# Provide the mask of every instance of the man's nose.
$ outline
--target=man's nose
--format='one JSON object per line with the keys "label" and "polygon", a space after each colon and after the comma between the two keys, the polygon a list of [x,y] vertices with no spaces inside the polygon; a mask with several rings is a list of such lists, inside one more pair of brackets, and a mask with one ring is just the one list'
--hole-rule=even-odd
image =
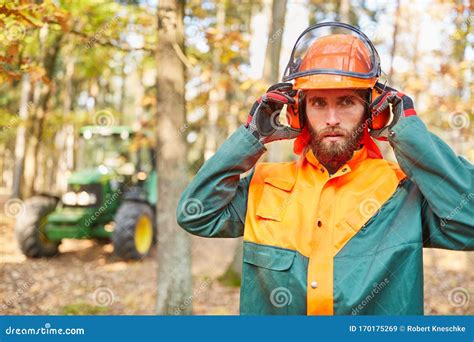
{"label": "man's nose", "polygon": [[336,106],[329,106],[328,110],[328,114],[326,120],[326,125],[329,126],[335,126],[340,124],[340,120],[339,115],[338,115]]}

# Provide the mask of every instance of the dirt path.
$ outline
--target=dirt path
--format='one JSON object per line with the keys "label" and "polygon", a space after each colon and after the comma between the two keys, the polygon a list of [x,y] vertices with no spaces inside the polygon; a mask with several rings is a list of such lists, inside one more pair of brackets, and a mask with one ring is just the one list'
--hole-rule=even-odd
{"label": "dirt path", "polygon": [[[14,220],[0,215],[0,313],[6,314],[154,314],[156,302],[157,266],[155,248],[149,257],[139,262],[123,261],[112,255],[112,244],[100,245],[92,241],[65,240],[60,247],[60,255],[50,259],[28,259],[22,255],[14,238],[13,228]],[[238,240],[220,239],[205,239],[193,237],[193,304],[194,314],[238,314],[239,288],[222,286],[216,279],[224,271],[232,258],[228,251],[233,251]]]}

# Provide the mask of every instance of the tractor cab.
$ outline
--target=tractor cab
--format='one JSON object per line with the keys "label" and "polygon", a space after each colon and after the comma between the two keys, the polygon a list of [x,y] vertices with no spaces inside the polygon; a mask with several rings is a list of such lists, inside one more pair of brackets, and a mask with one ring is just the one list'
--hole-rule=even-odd
{"label": "tractor cab", "polygon": [[135,176],[134,181],[141,181],[145,180],[146,175],[150,173],[154,167],[153,162],[153,150],[150,146],[149,139],[144,134],[133,132],[130,127],[122,126],[105,127],[101,126],[86,126],[80,129],[80,135],[77,162],[77,169],[81,170],[96,169],[103,173],[114,172],[125,177],[131,178]]}

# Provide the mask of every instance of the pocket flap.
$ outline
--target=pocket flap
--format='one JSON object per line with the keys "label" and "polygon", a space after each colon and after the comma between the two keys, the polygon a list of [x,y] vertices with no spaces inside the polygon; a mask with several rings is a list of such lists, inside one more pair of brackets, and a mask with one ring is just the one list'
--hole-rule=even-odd
{"label": "pocket flap", "polygon": [[294,186],[295,182],[295,179],[286,179],[278,177],[268,177],[264,179],[264,183],[266,183],[272,185],[277,188],[287,191],[291,191]]}
{"label": "pocket flap", "polygon": [[256,215],[262,218],[277,221],[282,221],[287,207],[289,204],[291,192],[294,186],[294,180],[287,180],[280,178],[269,177],[265,179],[262,194],[256,211]]}
{"label": "pocket flap", "polygon": [[253,243],[245,242],[244,245],[243,262],[251,264],[260,267],[272,270],[279,271],[283,271],[289,269],[293,263],[295,256],[295,252],[293,251],[270,246],[261,245]]}

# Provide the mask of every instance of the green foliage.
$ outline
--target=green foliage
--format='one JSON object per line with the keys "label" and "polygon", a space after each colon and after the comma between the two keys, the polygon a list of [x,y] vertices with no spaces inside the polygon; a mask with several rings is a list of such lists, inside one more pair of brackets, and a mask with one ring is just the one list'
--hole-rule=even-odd
{"label": "green foliage", "polygon": [[[57,152],[55,135],[67,125],[71,125],[75,132],[82,125],[95,123],[98,111],[105,110],[112,112],[115,124],[139,125],[154,129],[160,121],[160,111],[157,103],[156,74],[160,61],[156,59],[154,51],[158,49],[156,9],[141,1],[50,0],[39,2],[16,0],[0,2],[0,144],[13,149],[17,126],[24,124],[27,128],[27,145],[36,139],[47,148],[44,153]],[[246,72],[251,66],[250,44],[255,35],[251,24],[256,14],[267,14],[264,1],[248,1],[242,2],[206,0],[188,0],[185,7],[185,45],[182,51],[172,50],[171,54],[179,53],[186,66],[187,87],[186,104],[187,115],[186,124],[178,133],[184,139],[190,138],[188,160],[193,175],[202,164],[204,148],[209,131],[210,90],[221,90],[217,105],[217,145],[221,144],[236,126],[244,121],[253,101],[269,86],[259,79],[254,79]],[[472,66],[466,54],[472,44],[472,16],[467,8],[452,0],[425,8],[401,3],[396,57],[408,66],[403,70],[394,70],[392,83],[414,97],[419,111],[429,124],[444,130],[450,130],[448,115],[456,111],[462,112],[472,122],[472,86],[469,82]],[[390,53],[393,38],[389,31],[379,31],[383,25],[393,27],[396,1],[390,5],[362,0],[353,0],[345,14],[349,22],[357,25],[373,39],[374,43],[384,51]],[[342,1],[311,0],[307,7],[309,24],[343,17]],[[417,36],[422,17],[447,28],[439,38],[445,42],[440,49],[426,53],[418,49],[425,37]],[[29,75],[28,120],[19,120],[20,95],[25,74]],[[469,134],[468,126],[459,131],[464,135]],[[389,69],[385,59],[384,72]]]}
{"label": "green foliage", "polygon": [[59,314],[64,315],[103,315],[108,314],[109,308],[107,307],[91,305],[83,302],[79,302],[62,306]]}
{"label": "green foliage", "polygon": [[218,278],[219,282],[225,286],[232,287],[240,287],[241,285],[241,276],[230,267],[229,267],[223,275],[222,275]]}

